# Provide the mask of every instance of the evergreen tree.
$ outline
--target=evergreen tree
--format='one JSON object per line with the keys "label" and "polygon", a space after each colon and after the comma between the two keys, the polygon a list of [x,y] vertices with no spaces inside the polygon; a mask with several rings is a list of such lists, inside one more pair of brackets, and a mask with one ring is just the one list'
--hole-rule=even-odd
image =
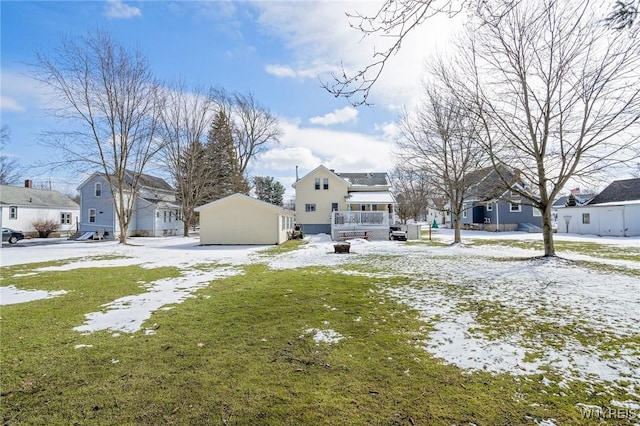
{"label": "evergreen tree", "polygon": [[240,170],[239,164],[235,148],[232,128],[228,115],[221,109],[216,115],[207,137],[207,144],[205,149],[206,155],[205,166],[211,169],[213,180],[209,193],[209,200],[214,200],[219,199],[237,192],[243,193],[247,193],[249,188],[246,180]]}
{"label": "evergreen tree", "polygon": [[284,186],[279,182],[274,179],[274,177],[269,176],[265,177],[261,176],[256,176],[253,178],[254,190],[258,199],[275,205],[282,206],[283,204],[283,197],[285,190]]}

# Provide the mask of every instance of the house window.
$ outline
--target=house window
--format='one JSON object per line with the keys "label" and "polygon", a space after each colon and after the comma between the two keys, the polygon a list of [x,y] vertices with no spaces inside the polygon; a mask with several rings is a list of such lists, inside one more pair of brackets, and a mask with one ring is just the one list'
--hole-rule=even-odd
{"label": "house window", "polygon": [[467,208],[467,203],[463,203],[462,210],[462,218],[466,218],[468,217]]}
{"label": "house window", "polygon": [[102,195],[102,183],[98,182],[96,183],[95,184],[95,197],[101,197]]}
{"label": "house window", "polygon": [[338,203],[332,203],[331,205],[331,209],[332,213],[334,211],[338,211],[339,207],[338,208]]}
{"label": "house window", "polygon": [[493,211],[493,203],[486,203],[486,211]]}
{"label": "house window", "polygon": [[378,209],[378,205],[372,205],[372,211],[377,211]]}
{"label": "house window", "polygon": [[164,211],[163,214],[163,220],[166,224],[167,220],[167,211]]}
{"label": "house window", "polygon": [[69,212],[61,212],[61,224],[71,224],[71,220],[72,214]]}
{"label": "house window", "polygon": [[329,188],[329,179],[327,178],[323,178],[323,188],[324,190],[328,190]]}
{"label": "house window", "polygon": [[585,224],[590,224],[590,214],[588,213],[583,213],[582,216],[582,223]]}
{"label": "house window", "polygon": [[519,203],[510,203],[510,212],[521,212],[521,204]]}
{"label": "house window", "polygon": [[533,216],[536,217],[541,217],[542,215],[541,210],[535,207],[533,207]]}
{"label": "house window", "polygon": [[91,209],[88,210],[89,222],[90,223],[95,223],[96,221],[96,209],[91,208]]}
{"label": "house window", "polygon": [[160,218],[160,212],[158,211],[156,211],[156,217],[159,218]]}
{"label": "house window", "polygon": [[10,206],[9,209],[9,219],[17,219],[18,217],[18,207],[16,206]]}
{"label": "house window", "polygon": [[305,204],[305,212],[315,212],[316,210],[316,204]]}
{"label": "house window", "polygon": [[314,184],[315,190],[320,190],[320,178],[315,178],[315,182]]}

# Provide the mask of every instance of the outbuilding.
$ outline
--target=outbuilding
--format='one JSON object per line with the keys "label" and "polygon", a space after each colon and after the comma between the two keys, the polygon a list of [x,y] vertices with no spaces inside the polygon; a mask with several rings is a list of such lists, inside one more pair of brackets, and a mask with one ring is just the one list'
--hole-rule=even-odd
{"label": "outbuilding", "polygon": [[240,193],[237,193],[195,208],[200,215],[200,244],[205,245],[267,245],[280,244],[286,241],[294,228],[294,212],[279,206],[256,199]]}

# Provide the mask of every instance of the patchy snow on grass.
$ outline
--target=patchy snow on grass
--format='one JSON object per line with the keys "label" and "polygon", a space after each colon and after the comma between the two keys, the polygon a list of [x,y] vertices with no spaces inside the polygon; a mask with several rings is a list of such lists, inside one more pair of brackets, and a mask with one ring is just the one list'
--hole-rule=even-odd
{"label": "patchy snow on grass", "polygon": [[[616,382],[627,389],[631,399],[618,402],[635,409],[640,381],[640,359],[634,338],[640,334],[640,281],[638,277],[640,262],[589,256],[583,253],[562,253],[567,259],[540,259],[540,252],[532,249],[494,245],[473,245],[473,239],[540,241],[540,234],[463,232],[464,245],[435,246],[428,243],[410,244],[394,241],[352,240],[350,254],[335,254],[329,235],[310,235],[299,249],[268,256],[260,255],[266,246],[199,246],[197,238],[132,238],[128,246],[106,241],[94,244],[72,243],[2,250],[2,266],[58,260],[66,264],[43,268],[39,271],[65,270],[86,267],[113,267],[136,264],[146,268],[170,266],[180,269],[183,276],[146,284],[144,293],[121,298],[105,305],[102,312],[87,313],[85,322],[75,329],[87,333],[99,330],[130,333],[139,330],[153,334],[153,328],[144,328],[144,324],[156,310],[172,308],[212,280],[241,272],[239,266],[255,263],[265,264],[273,269],[289,269],[313,266],[328,267],[339,273],[365,275],[379,281],[379,291],[416,310],[425,324],[425,335],[420,347],[434,356],[463,369],[515,374],[545,374],[544,384],[570,387],[573,380],[588,382]],[[636,252],[640,248],[640,238],[609,238],[555,235],[556,241],[596,242]],[[24,301],[57,295],[39,291],[26,298],[25,292],[10,285],[0,289],[3,305],[17,292]],[[317,342],[334,343],[344,338],[335,330],[305,329]],[[452,242],[452,230],[439,230],[433,234],[435,241]],[[551,374],[563,379],[551,381],[546,376]],[[403,284],[388,279],[398,276]],[[552,419],[542,421],[554,424]]]}
{"label": "patchy snow on grass", "polygon": [[0,305],[9,305],[56,297],[68,293],[63,290],[57,291],[27,290],[19,289],[12,285],[0,287]]}
{"label": "patchy snow on grass", "polygon": [[[85,314],[86,321],[83,325],[75,327],[74,330],[86,333],[90,333],[100,330],[106,330],[132,333],[142,329],[143,324],[157,310],[165,308],[169,305],[178,303],[191,296],[195,290],[206,287],[211,280],[239,274],[239,270],[232,268],[221,268],[211,272],[205,272],[194,270],[186,272],[182,277],[164,279],[156,281],[147,286],[145,293],[120,298],[104,306],[104,311]],[[153,330],[145,330],[145,334],[153,334]]]}
{"label": "patchy snow on grass", "polygon": [[334,330],[330,329],[323,330],[314,328],[305,329],[302,338],[306,335],[313,335],[313,340],[318,344],[322,343],[333,344],[338,342],[344,338],[342,335]]}

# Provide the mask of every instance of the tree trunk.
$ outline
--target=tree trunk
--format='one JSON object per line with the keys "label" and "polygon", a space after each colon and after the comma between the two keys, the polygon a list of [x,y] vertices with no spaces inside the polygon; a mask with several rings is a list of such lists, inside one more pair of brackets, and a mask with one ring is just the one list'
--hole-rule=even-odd
{"label": "tree trunk", "polygon": [[184,217],[183,226],[183,236],[185,237],[189,237],[189,225],[190,219],[189,219],[186,217]]}
{"label": "tree trunk", "polygon": [[461,243],[460,221],[458,216],[456,216],[453,221],[454,227],[454,244],[457,243]]}
{"label": "tree trunk", "polygon": [[549,208],[545,208],[542,215],[543,224],[542,229],[544,245],[544,257],[554,257],[556,256],[554,244],[553,239],[553,230],[551,218],[551,211]]}

